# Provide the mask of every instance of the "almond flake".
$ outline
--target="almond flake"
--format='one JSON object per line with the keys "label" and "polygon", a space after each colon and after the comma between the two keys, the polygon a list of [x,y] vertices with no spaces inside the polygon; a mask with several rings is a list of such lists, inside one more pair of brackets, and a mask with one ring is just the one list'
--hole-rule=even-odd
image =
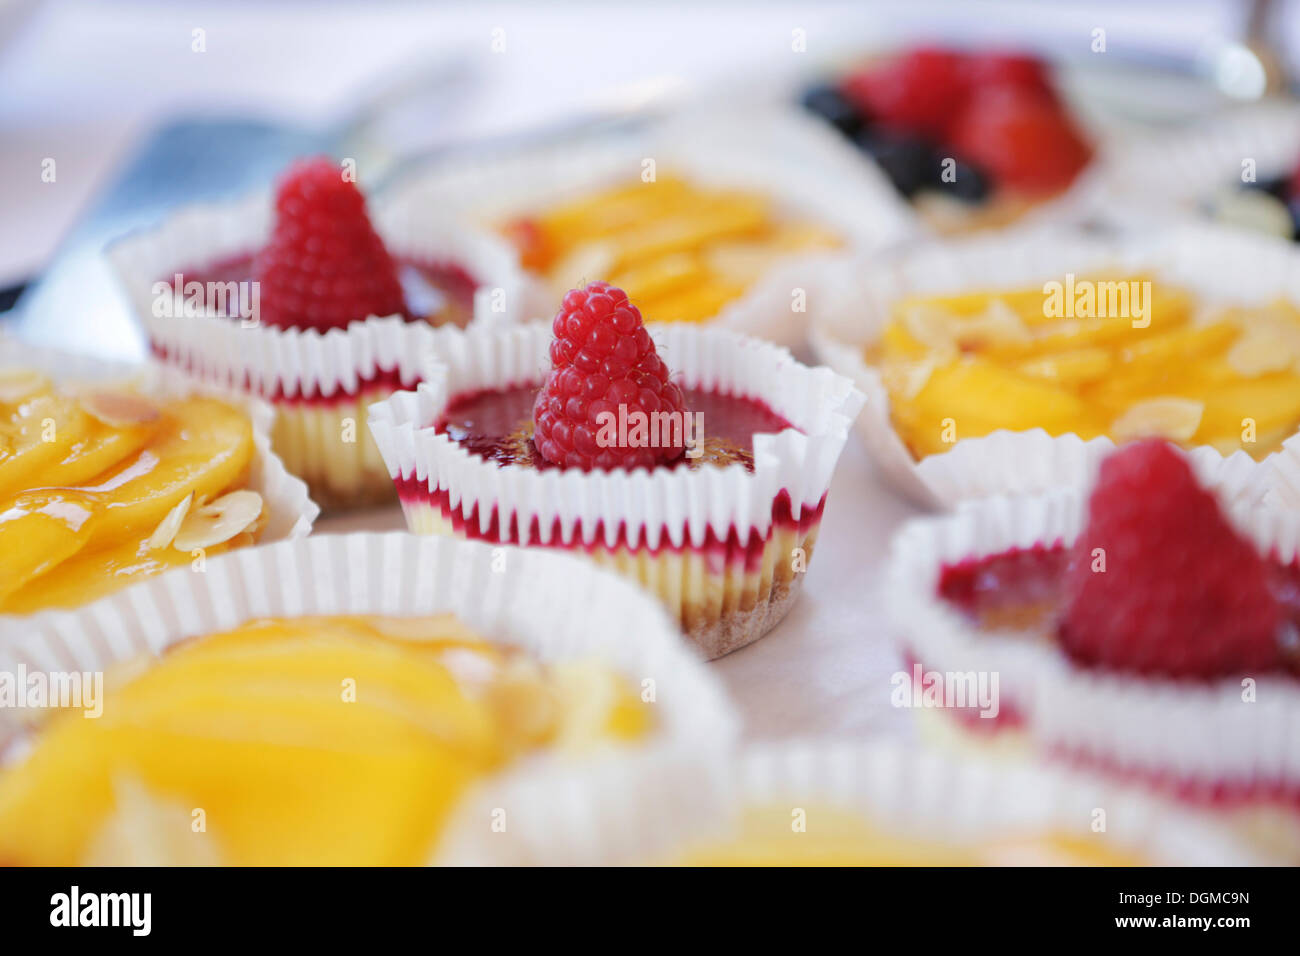
{"label": "almond flake", "polygon": [[1189,441],[1199,427],[1204,409],[1204,403],[1184,398],[1166,397],[1150,399],[1136,403],[1114,420],[1109,434],[1117,443],[1145,437],[1160,437],[1176,441]]}
{"label": "almond flake", "polygon": [[263,510],[263,499],[257,492],[249,490],[239,490],[220,497],[210,503],[192,510],[182,523],[171,544],[179,551],[190,551],[212,547],[230,540],[251,527],[257,520]]}
{"label": "almond flake", "polygon": [[9,404],[17,404],[24,399],[47,389],[50,385],[48,378],[38,372],[25,369],[0,369],[0,403]]}
{"label": "almond flake", "polygon": [[955,318],[946,311],[933,306],[921,304],[904,308],[901,318],[904,328],[912,338],[938,352],[950,352],[956,350]]}
{"label": "almond flake", "polygon": [[175,538],[181,527],[189,511],[194,499],[194,493],[190,492],[172,508],[160,523],[148,540],[147,545],[150,550],[159,550],[167,548]]}
{"label": "almond flake", "polygon": [[1293,344],[1280,335],[1276,335],[1265,329],[1249,330],[1234,343],[1227,353],[1227,361],[1232,368],[1241,375],[1251,377],[1286,370],[1298,359]]}
{"label": "almond flake", "polygon": [[113,391],[93,391],[81,396],[80,402],[84,410],[103,423],[112,427],[127,427],[144,424],[157,420],[161,414],[159,406],[147,398],[129,392]]}

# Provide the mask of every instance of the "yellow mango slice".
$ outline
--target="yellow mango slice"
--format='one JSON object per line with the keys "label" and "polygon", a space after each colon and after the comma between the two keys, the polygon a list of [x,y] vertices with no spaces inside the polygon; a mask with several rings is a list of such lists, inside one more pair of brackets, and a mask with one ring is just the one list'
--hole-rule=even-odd
{"label": "yellow mango slice", "polygon": [[[7,395],[20,396],[0,411],[0,613],[26,613],[52,606],[73,606],[106,594],[131,580],[190,562],[190,553],[146,550],[143,542],[184,496],[208,500],[244,482],[253,454],[252,425],[242,411],[220,400],[197,397],[174,401],[163,409],[127,390],[102,389],[82,394],[56,392],[45,378],[27,375],[28,382],[6,373]],[[250,533],[208,550],[212,553],[253,540]]]}
{"label": "yellow mango slice", "polygon": [[[133,537],[102,548],[76,551],[50,569],[51,573],[41,574],[30,579],[20,588],[0,598],[0,614],[28,614],[51,608],[72,608],[94,601],[138,580],[195,563],[196,555],[173,548],[150,549],[144,541]],[[254,535],[242,534],[228,541],[204,549],[203,560],[255,543]]]}
{"label": "yellow mango slice", "polygon": [[76,449],[87,439],[96,426],[93,420],[72,397],[47,392],[23,403],[5,423],[8,440],[0,448],[0,500],[26,488],[44,487],[53,483],[44,480],[43,474],[75,453]]}
{"label": "yellow mango slice", "polygon": [[701,322],[713,319],[725,305],[743,295],[744,287],[718,281],[709,284],[693,286],[677,294],[661,298],[647,300],[640,308],[644,319],[649,322]]}

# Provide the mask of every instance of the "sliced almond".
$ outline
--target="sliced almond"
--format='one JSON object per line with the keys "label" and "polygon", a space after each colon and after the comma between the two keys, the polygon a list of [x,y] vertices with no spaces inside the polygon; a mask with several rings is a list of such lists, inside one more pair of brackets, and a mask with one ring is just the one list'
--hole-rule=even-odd
{"label": "sliced almond", "polygon": [[1028,342],[1032,335],[1021,316],[1002,298],[994,298],[984,312],[957,325],[957,334],[960,344],[984,346]]}
{"label": "sliced almond", "polygon": [[228,541],[251,527],[257,520],[263,509],[262,495],[250,490],[239,490],[222,496],[207,504],[192,510],[182,523],[172,541],[173,548],[186,552],[211,547]]}
{"label": "sliced almond", "polygon": [[901,317],[904,328],[912,338],[938,352],[954,351],[956,347],[955,318],[945,310],[927,304],[916,304],[904,308]]}
{"label": "sliced almond", "polygon": [[1199,427],[1204,409],[1204,403],[1195,400],[1172,397],[1150,399],[1136,403],[1114,420],[1109,433],[1115,441],[1120,442],[1146,437],[1160,437],[1176,441],[1189,441]]}
{"label": "sliced almond", "polygon": [[1226,357],[1230,366],[1241,375],[1251,377],[1286,370],[1297,359],[1289,343],[1280,337],[1263,330],[1255,330],[1242,335],[1230,348]]}
{"label": "sliced almond", "polygon": [[148,548],[152,550],[159,550],[167,548],[175,538],[194,501],[194,493],[191,492],[175,505],[168,513],[147,541]]}
{"label": "sliced almond", "polygon": [[38,372],[26,369],[0,369],[0,404],[16,404],[28,397],[51,388],[50,379]]}
{"label": "sliced almond", "polygon": [[925,387],[936,368],[953,360],[956,356],[940,355],[931,355],[916,361],[893,361],[881,369],[882,378],[890,394],[908,400],[915,399]]}
{"label": "sliced almond", "polygon": [[112,427],[127,427],[144,424],[157,420],[161,414],[159,406],[147,398],[130,392],[98,390],[89,392],[81,396],[80,401],[83,409],[100,421]]}

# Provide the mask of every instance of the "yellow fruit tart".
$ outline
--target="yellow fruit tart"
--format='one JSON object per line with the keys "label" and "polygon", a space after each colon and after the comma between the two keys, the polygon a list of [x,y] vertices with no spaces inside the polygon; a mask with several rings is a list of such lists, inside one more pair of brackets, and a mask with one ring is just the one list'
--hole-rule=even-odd
{"label": "yellow fruit tart", "polygon": [[724,746],[734,734],[734,718],[705,667],[680,646],[660,609],[630,586],[573,559],[391,534],[309,537],[211,558],[205,575],[175,572],[135,586],[112,604],[30,621],[24,629],[0,627],[0,676],[1,696],[13,705],[0,710],[0,862],[11,864],[415,865],[434,861],[453,812],[467,814],[457,826],[491,835],[513,825],[514,808],[491,794],[495,782],[572,773],[625,753],[661,755]]}
{"label": "yellow fruit tart", "polygon": [[[1300,431],[1300,298],[1286,284],[1286,264],[1275,255],[1243,264],[1247,274],[1239,284],[1231,270],[1243,247],[1222,234],[1210,234],[1205,252],[1158,242],[1146,256],[1120,244],[1104,256],[1080,241],[1064,247],[1088,251],[1072,263],[1070,251],[1054,253],[1049,236],[1036,240],[1047,249],[1034,253],[1029,238],[985,247],[970,243],[916,253],[879,286],[889,290],[870,299],[869,332],[815,336],[821,357],[833,366],[853,366],[858,383],[876,402],[868,429],[879,459],[913,472],[937,499],[1006,492],[1033,492],[1081,482],[1108,448],[1140,438],[1159,437],[1196,451],[1199,460],[1237,456],[1263,463]],[[998,253],[1021,257],[1010,265],[993,262]],[[1277,274],[1249,281],[1271,262]],[[1051,272],[1048,260],[1070,263]]]}
{"label": "yellow fruit tart", "polygon": [[108,688],[99,720],[64,714],[44,730],[29,757],[0,778],[0,859],[9,864],[89,865],[139,862],[269,864],[418,864],[428,859],[444,816],[469,785],[540,749],[584,747],[601,740],[634,740],[647,733],[652,717],[634,685],[601,665],[583,661],[543,665],[523,652],[485,642],[450,614],[421,618],[342,616],[265,619],[177,645],[146,671]]}
{"label": "yellow fruit tart", "polygon": [[30,367],[0,367],[0,615],[17,615],[87,603],[133,582],[173,568],[199,567],[209,558],[267,537],[283,536],[284,530],[305,534],[316,512],[300,483],[288,476],[273,458],[248,409],[221,398],[185,393],[156,394],[122,383],[56,384],[48,374]]}
{"label": "yellow fruit tart", "polygon": [[[705,866],[1121,866],[1253,863],[1258,857],[1204,815],[1180,809],[1135,791],[1073,773],[1026,765],[1006,766],[883,741],[874,743],[785,743],[748,747],[708,768],[672,767],[647,759],[591,778],[584,787],[546,791],[521,788],[502,797],[508,804],[530,796],[531,811],[494,850],[490,861],[501,864],[639,864]],[[568,829],[553,825],[556,819],[572,821]],[[470,841],[465,841],[465,859],[472,858]]]}
{"label": "yellow fruit tart", "polygon": [[715,323],[784,345],[801,344],[806,337],[809,318],[832,288],[834,266],[851,250],[878,250],[918,231],[914,215],[875,170],[865,165],[817,120],[787,108],[755,107],[742,110],[689,110],[672,117],[525,148],[477,153],[436,163],[395,187],[387,201],[430,219],[447,218],[491,230],[512,242],[530,279],[527,319],[552,316],[567,291],[599,278],[625,290],[641,306],[646,322]]}
{"label": "yellow fruit tart", "polygon": [[518,247],[523,265],[543,278],[557,303],[569,289],[594,276],[606,277],[640,304],[647,321],[705,322],[712,319],[785,258],[837,248],[842,242],[833,232],[807,221],[782,217],[773,198],[754,191],[705,187],[667,173],[648,183],[638,178],[590,191],[578,198],[521,213],[500,224],[500,230]]}
{"label": "yellow fruit tart", "polygon": [[916,459],[946,451],[957,437],[979,437],[999,429],[1018,431],[1041,427],[1051,435],[1107,436],[1118,442],[1157,435],[1187,446],[1210,445],[1226,456],[1240,450],[1256,458],[1266,457],[1300,429],[1300,307],[1285,300],[1250,306],[1203,307],[1187,289],[1139,274],[1078,277],[1073,285],[1126,299],[1132,290],[1150,290],[1141,315],[1088,309],[1078,318],[1072,310],[1052,308],[1052,295],[1036,287],[905,298],[897,303],[879,341],[866,350],[867,363],[879,369],[888,394],[894,426]]}

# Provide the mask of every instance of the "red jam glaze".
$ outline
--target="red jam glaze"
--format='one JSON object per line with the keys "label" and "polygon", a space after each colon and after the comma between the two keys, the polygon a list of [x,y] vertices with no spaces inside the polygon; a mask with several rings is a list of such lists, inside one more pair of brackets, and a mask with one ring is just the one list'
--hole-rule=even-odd
{"label": "red jam glaze", "polygon": [[[1039,544],[1027,549],[1013,549],[991,556],[969,559],[943,567],[937,589],[939,596],[956,606],[981,626],[994,626],[1009,619],[1041,631],[1045,639],[1054,640],[1057,613],[1064,598],[1062,588],[1072,552],[1060,542],[1048,546]],[[1284,619],[1300,633],[1300,560],[1285,564],[1271,559],[1267,564],[1269,589],[1282,607]],[[1293,664],[1285,670],[1300,673]]]}
{"label": "red jam glaze", "polygon": [[[518,434],[530,424],[536,385],[502,390],[470,393],[454,398],[434,426],[482,457],[507,465],[554,468],[537,454],[529,439]],[[795,427],[759,401],[708,391],[685,389],[687,408],[702,413],[706,439],[705,460],[717,464],[740,464],[752,471],[753,435]],[[650,548],[644,527],[632,533],[621,523],[615,535],[615,546],[654,553],[690,551],[704,551],[712,573],[742,564],[747,572],[760,570],[768,534],[751,528],[743,532],[733,526],[724,538],[708,527],[702,540],[687,538],[680,547],[672,545],[666,527],[662,531],[658,548]],[[397,478],[399,496],[404,503],[430,506],[438,510],[461,536],[501,543],[543,546],[543,536],[536,516],[523,528],[513,514],[504,518],[494,509],[483,531],[477,507],[467,514],[452,505],[446,490],[429,491],[427,483],[412,476]],[[806,533],[820,522],[826,496],[812,506],[804,503],[796,519],[790,494],[783,489],[772,503],[772,524]],[[602,521],[594,529],[591,546],[583,543],[587,532],[579,525],[574,528],[571,547],[590,551],[605,544],[605,527]],[[561,541],[561,523],[557,520],[551,529],[550,544]],[[661,467],[705,467],[685,459]]]}
{"label": "red jam glaze", "polygon": [[[433,321],[435,325],[449,321],[463,326],[472,317],[474,294],[480,283],[459,263],[425,261],[398,257],[401,282],[412,313],[406,317],[411,321]],[[326,407],[354,400],[360,395],[370,393],[388,393],[403,388],[413,388],[419,380],[403,381],[396,367],[377,369],[374,375],[359,379],[357,391],[338,391],[327,396],[318,392],[296,393],[290,396],[278,388],[267,394],[257,390],[265,399],[282,404],[307,405]],[[253,256],[239,255],[220,260],[199,270],[179,270],[184,282],[239,282],[251,280]],[[173,363],[186,360],[182,354],[172,354],[160,343],[150,342],[151,352],[160,360]],[[255,391],[254,383],[248,377],[239,385],[246,391]],[[174,280],[174,274],[159,280],[171,284]]]}
{"label": "red jam glaze", "polygon": [[[487,390],[454,397],[435,425],[437,432],[444,433],[476,455],[503,464],[523,465],[541,470],[559,467],[541,457],[530,439],[534,400],[538,390],[536,386],[522,386],[501,390]],[[679,458],[664,467],[701,467],[705,464],[738,463],[753,471],[753,435],[757,433],[776,433],[794,426],[760,402],[705,390],[683,389],[688,410],[701,414],[706,437],[706,453],[699,459]]]}

